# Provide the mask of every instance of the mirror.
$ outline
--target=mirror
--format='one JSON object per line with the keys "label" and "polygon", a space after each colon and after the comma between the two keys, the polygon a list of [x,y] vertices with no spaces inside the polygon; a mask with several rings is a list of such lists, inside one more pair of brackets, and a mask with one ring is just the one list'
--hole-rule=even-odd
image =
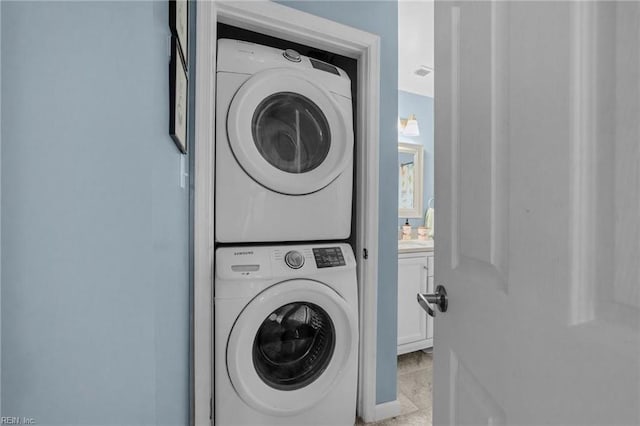
{"label": "mirror", "polygon": [[421,218],[423,214],[423,146],[419,144],[415,144],[403,142],[398,142],[398,154],[399,186],[398,215],[402,218]]}

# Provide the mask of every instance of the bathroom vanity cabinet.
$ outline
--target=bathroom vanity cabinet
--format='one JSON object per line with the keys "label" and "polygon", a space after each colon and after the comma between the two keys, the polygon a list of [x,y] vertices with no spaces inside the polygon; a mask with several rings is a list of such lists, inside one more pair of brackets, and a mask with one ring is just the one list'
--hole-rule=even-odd
{"label": "bathroom vanity cabinet", "polygon": [[404,249],[400,243],[398,258],[398,340],[397,355],[433,347],[433,319],[418,304],[416,298],[417,293],[434,293],[433,260],[433,246],[429,249],[416,248]]}

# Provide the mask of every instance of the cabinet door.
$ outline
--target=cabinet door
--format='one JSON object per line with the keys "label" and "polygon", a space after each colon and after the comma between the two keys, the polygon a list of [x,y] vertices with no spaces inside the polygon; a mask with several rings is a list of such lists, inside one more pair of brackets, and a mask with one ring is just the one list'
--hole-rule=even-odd
{"label": "cabinet door", "polygon": [[426,348],[431,345],[427,340],[427,320],[423,310],[419,306],[416,301],[416,294],[427,292],[427,258],[424,254],[400,255],[398,261],[398,354],[404,353]]}

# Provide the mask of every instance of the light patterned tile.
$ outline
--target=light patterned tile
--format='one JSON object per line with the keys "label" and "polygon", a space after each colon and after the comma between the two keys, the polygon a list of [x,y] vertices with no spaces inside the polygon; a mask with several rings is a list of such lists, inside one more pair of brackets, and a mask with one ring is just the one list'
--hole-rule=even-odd
{"label": "light patterned tile", "polygon": [[428,369],[420,370],[412,373],[399,376],[398,383],[398,387],[399,391],[406,395],[415,405],[421,409],[431,408],[432,402],[432,372],[430,368]]}
{"label": "light patterned tile", "polygon": [[398,401],[401,406],[401,412],[399,416],[372,423],[364,423],[361,419],[357,419],[356,426],[431,426],[432,422],[432,354],[419,351],[403,355],[398,357]]}
{"label": "light patterned tile", "polygon": [[397,367],[398,375],[401,375],[432,367],[432,357],[432,353],[425,353],[422,351],[418,351],[398,356],[398,362]]}
{"label": "light patterned tile", "polygon": [[401,407],[400,414],[400,415],[404,415],[412,413],[419,410],[419,409],[405,394],[400,391],[398,391],[398,403],[399,401]]}
{"label": "light patterned tile", "polygon": [[379,422],[373,424],[376,426],[428,426],[432,424],[432,419],[430,414],[422,411],[418,411],[413,413],[399,416]]}

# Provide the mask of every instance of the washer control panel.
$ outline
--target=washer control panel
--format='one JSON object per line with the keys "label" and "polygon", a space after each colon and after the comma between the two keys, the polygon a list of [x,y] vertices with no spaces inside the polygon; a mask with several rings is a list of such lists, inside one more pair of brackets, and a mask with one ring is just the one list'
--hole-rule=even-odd
{"label": "washer control panel", "polygon": [[317,268],[322,268],[342,266],[346,265],[345,261],[344,256],[340,247],[324,247],[322,248],[313,248],[313,253],[315,260]]}
{"label": "washer control panel", "polygon": [[293,269],[297,269],[301,268],[304,264],[305,260],[304,255],[298,251],[294,250],[290,250],[292,251],[287,252],[284,259],[287,266]]}
{"label": "washer control panel", "polygon": [[313,277],[322,272],[333,274],[343,270],[347,271],[356,268],[356,260],[349,244],[333,242],[328,244],[306,245],[256,246],[224,246],[216,248],[216,278],[230,280],[279,279],[306,277]]}

